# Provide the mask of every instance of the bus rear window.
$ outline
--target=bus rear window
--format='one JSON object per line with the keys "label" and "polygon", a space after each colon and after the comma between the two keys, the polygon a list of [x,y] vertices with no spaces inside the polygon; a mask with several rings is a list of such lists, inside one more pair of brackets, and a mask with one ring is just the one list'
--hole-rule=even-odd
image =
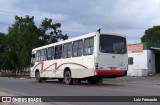
{"label": "bus rear window", "polygon": [[105,53],[120,54],[125,54],[127,52],[126,43],[126,38],[120,36],[108,35],[102,35],[104,34],[100,35],[100,45],[99,49],[100,47],[100,52]]}

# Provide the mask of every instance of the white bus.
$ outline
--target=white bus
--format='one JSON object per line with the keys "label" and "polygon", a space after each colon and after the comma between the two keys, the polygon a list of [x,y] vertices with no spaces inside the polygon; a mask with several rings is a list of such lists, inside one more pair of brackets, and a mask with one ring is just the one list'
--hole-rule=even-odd
{"label": "white bus", "polygon": [[111,33],[101,33],[100,31],[96,31],[98,32],[95,32],[66,40],[51,44],[36,48],[32,50],[31,68],[30,75],[32,77],[36,77],[36,80],[39,82],[43,81],[47,79],[57,79],[61,82],[64,81],[66,85],[67,84],[76,84],[80,82],[81,81],[86,80],[90,83],[96,83],[100,82],[104,78],[113,78],[117,77],[126,76],[128,67],[128,61],[127,46],[126,37]]}

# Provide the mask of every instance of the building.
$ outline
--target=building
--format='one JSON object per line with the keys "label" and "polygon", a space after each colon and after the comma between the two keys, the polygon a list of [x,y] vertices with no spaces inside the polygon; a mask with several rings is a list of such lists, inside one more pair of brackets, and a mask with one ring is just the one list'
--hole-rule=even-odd
{"label": "building", "polygon": [[129,44],[128,47],[128,76],[145,76],[157,73],[160,73],[160,44],[145,43],[141,43],[139,44]]}

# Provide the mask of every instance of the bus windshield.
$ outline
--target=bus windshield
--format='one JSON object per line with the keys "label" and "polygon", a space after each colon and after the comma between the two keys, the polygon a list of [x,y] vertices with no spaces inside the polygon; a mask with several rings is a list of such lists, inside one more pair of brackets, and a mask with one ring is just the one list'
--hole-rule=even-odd
{"label": "bus windshield", "polygon": [[99,49],[100,47],[100,52],[105,53],[120,54],[126,54],[127,50],[126,45],[126,38],[125,37],[110,35],[105,35],[101,34],[100,37],[100,45]]}

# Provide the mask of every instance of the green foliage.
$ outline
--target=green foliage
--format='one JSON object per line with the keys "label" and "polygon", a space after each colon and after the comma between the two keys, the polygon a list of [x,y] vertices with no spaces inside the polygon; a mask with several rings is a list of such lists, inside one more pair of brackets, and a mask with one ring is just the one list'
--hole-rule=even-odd
{"label": "green foliage", "polygon": [[0,33],[0,53],[1,55],[4,51],[6,38],[6,34],[2,33]]}
{"label": "green foliage", "polygon": [[2,61],[3,58],[3,55],[5,51],[6,41],[6,34],[2,33],[0,33],[0,68],[2,68],[3,59]]}
{"label": "green foliage", "polygon": [[[3,63],[1,63],[0,69],[10,69],[19,70],[29,66],[30,65],[31,57],[31,53],[32,49],[37,47],[42,46],[47,44],[56,42],[60,40],[64,40],[68,38],[68,36],[67,35],[63,35],[61,30],[58,29],[61,27],[61,24],[59,23],[52,24],[52,19],[45,18],[42,22],[40,27],[37,27],[34,22],[34,18],[32,15],[31,17],[29,16],[21,17],[15,16],[15,23],[11,26],[9,28],[7,36],[1,33],[0,34],[0,41],[2,40],[3,44],[4,47],[0,47],[0,54],[1,52],[3,56],[0,56],[1,61],[3,61]],[[1,42],[0,42],[0,46],[2,45]],[[5,36],[5,40],[4,39]],[[5,42],[5,45],[4,43]]]}
{"label": "green foliage", "polygon": [[18,69],[26,67],[30,64],[30,55],[31,51],[34,47],[38,46],[38,41],[39,33],[38,29],[35,24],[33,20],[34,20],[34,17],[31,17],[27,16],[24,18],[16,16],[15,19],[15,23],[11,26],[9,27],[9,31],[6,40],[6,51],[4,53],[4,62],[2,67],[7,68]]}
{"label": "green foliage", "polygon": [[153,26],[153,27],[146,30],[145,29],[145,34],[144,34],[142,38],[141,36],[141,42],[145,42],[149,43],[160,44],[160,26]]}
{"label": "green foliage", "polygon": [[41,27],[39,28],[42,34],[41,35],[41,39],[43,39],[43,45],[53,43],[58,42],[58,40],[64,40],[68,39],[68,36],[67,35],[63,35],[61,30],[58,29],[62,26],[61,25],[60,23],[56,23],[54,24],[52,23],[52,19],[45,18],[42,22]]}

